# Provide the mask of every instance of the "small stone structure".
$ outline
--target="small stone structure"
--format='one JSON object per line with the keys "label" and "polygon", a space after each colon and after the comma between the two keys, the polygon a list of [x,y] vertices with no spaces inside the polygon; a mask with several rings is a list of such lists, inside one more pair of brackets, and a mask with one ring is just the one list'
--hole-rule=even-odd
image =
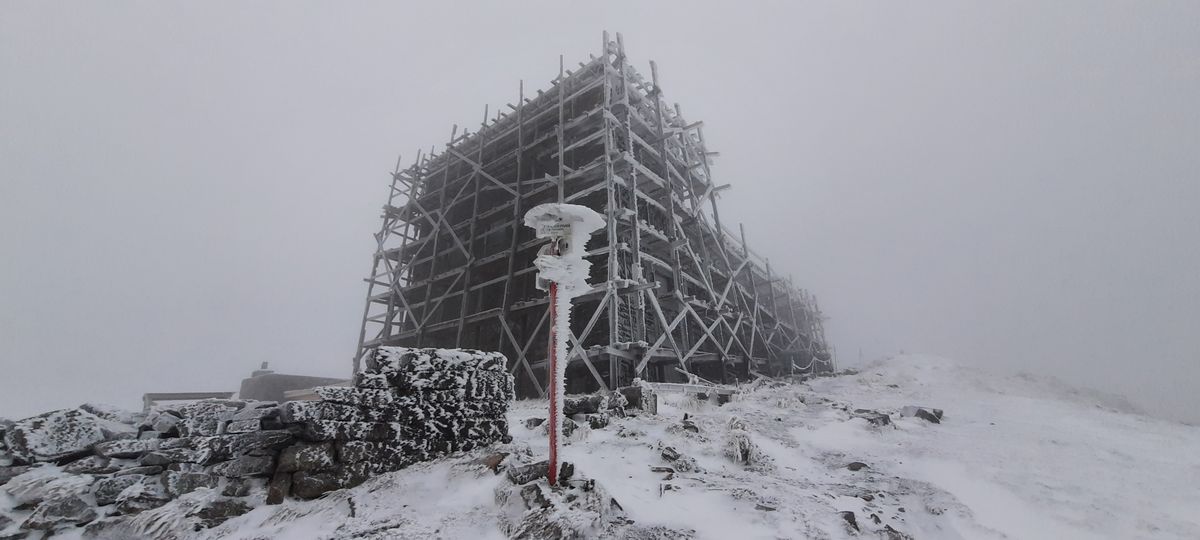
{"label": "small stone structure", "polygon": [[289,401],[281,407],[281,420],[290,425],[300,427],[299,436],[306,441],[285,450],[272,481],[269,502],[280,500],[290,492],[300,498],[312,498],[330,490],[361,483],[368,475],[397,470],[412,463],[509,439],[506,415],[508,404],[514,397],[513,379],[504,369],[507,359],[499,353],[448,349],[418,349],[399,347],[380,347],[356,376],[353,387],[326,386],[315,389],[320,401]]}
{"label": "small stone structure", "polygon": [[224,399],[202,400],[176,407],[157,407],[146,413],[133,413],[95,404],[56,411],[15,422],[0,420],[0,489],[15,499],[20,514],[0,515],[0,531],[19,519],[21,530],[51,530],[85,525],[84,537],[122,537],[152,525],[139,522],[138,515],[191,493],[181,519],[191,520],[196,528],[211,527],[264,503],[279,503],[289,495],[311,499],[331,490],[355,486],[374,474],[397,470],[416,462],[509,439],[505,415],[513,394],[513,379],[504,369],[507,360],[500,353],[460,350],[391,348],[380,348],[351,387],[319,387],[320,400],[283,402]]}

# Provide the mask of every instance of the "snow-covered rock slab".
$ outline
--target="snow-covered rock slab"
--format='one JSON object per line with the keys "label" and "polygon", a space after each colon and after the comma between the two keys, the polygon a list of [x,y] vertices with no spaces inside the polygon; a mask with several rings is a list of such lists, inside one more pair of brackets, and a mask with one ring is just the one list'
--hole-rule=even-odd
{"label": "snow-covered rock slab", "polygon": [[83,498],[77,495],[69,495],[42,502],[37,506],[30,516],[21,524],[21,529],[34,530],[49,530],[67,525],[79,525],[89,523],[97,518],[97,514],[90,504]]}
{"label": "snow-covered rock slab", "polygon": [[94,450],[97,455],[109,458],[137,458],[147,453],[158,449],[161,443],[161,439],[124,439],[98,443]]}
{"label": "snow-covered rock slab", "polygon": [[943,416],[943,411],[939,409],[925,407],[911,406],[904,406],[900,412],[901,416],[908,417],[913,417],[920,418],[934,424],[940,424]]}
{"label": "snow-covered rock slab", "polygon": [[124,436],[133,436],[136,432],[131,426],[103,419],[80,409],[64,409],[46,413],[16,422],[5,431],[5,443],[11,453],[17,458],[27,462],[39,462],[56,461],[84,455],[90,452],[93,446],[106,440]]}

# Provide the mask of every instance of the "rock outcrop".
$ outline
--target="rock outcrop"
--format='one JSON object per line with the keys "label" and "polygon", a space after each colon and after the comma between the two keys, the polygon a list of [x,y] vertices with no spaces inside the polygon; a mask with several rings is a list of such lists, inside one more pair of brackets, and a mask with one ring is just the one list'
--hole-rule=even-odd
{"label": "rock outcrop", "polygon": [[[153,530],[160,520],[185,519],[195,527],[209,527],[264,503],[277,503],[288,497],[315,498],[329,491],[357,485],[371,476],[458,451],[510,440],[505,414],[514,395],[512,378],[505,370],[506,360],[501,354],[476,351],[381,347],[351,387],[323,387],[316,390],[321,400],[282,403],[231,399],[202,400],[177,407],[160,407],[142,414],[94,404],[52,412],[14,422],[0,421],[0,489],[27,511],[18,527],[25,531],[53,531],[85,526],[83,537],[138,537],[139,531]],[[154,513],[175,499],[188,507],[170,515]]]}
{"label": "rock outcrop", "polygon": [[943,416],[943,411],[939,409],[915,406],[904,406],[900,412],[901,416],[908,417],[914,417],[922,419],[935,424],[940,424]]}

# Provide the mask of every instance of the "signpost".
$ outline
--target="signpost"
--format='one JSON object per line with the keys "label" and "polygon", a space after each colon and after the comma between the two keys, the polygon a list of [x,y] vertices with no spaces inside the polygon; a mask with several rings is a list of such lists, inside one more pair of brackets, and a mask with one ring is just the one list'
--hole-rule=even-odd
{"label": "signpost", "polygon": [[[557,353],[558,335],[558,283],[551,281],[548,286],[549,304],[549,317],[550,323],[548,341],[548,375],[551,379],[548,386],[549,394],[549,412],[548,417],[549,437],[548,481],[551,486],[555,485],[557,480],[559,437],[561,430],[562,416],[560,408],[561,399],[560,392],[565,390],[565,372],[560,376],[558,366],[559,359]],[[559,256],[558,244],[562,236],[553,237],[545,250],[544,256]],[[539,258],[544,253],[539,252]],[[540,230],[538,236],[542,236]]]}
{"label": "signpost", "polygon": [[539,289],[548,290],[550,327],[548,349],[549,379],[549,456],[548,481],[551,486],[556,484],[559,467],[558,462],[562,424],[562,404],[565,387],[567,336],[572,298],[588,290],[587,279],[590,263],[584,259],[586,242],[593,232],[603,227],[605,222],[601,215],[584,206],[556,203],[535,206],[525,214],[525,225],[535,229],[537,238],[549,238],[549,243],[541,248],[534,263],[538,270],[537,285]]}

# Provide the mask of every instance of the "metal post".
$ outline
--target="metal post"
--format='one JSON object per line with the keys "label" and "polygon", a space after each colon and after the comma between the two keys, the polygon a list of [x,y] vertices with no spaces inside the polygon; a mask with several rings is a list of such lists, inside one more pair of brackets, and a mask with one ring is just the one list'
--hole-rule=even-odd
{"label": "metal post", "polygon": [[[559,315],[557,305],[558,287],[557,283],[551,283],[549,288],[550,312],[550,321],[548,351],[549,366],[548,389],[550,401],[549,406],[549,444],[548,481],[551,486],[557,485],[558,458],[557,453],[559,436],[563,423],[558,405],[560,399],[559,392],[560,384],[558,372],[557,343],[557,322]],[[550,254],[557,254],[557,250],[552,246]]]}

